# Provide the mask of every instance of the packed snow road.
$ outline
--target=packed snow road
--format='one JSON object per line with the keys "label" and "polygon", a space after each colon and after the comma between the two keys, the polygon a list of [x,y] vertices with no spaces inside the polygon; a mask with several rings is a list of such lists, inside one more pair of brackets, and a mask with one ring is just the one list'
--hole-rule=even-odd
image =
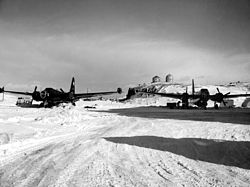
{"label": "packed snow road", "polygon": [[[102,110],[117,108],[128,108],[134,106],[130,104],[123,104],[106,101],[85,102],[79,101],[76,107],[71,106],[59,107],[51,109],[37,108],[19,108],[9,103],[0,103],[0,186],[84,186],[88,187],[93,186],[250,186],[250,125],[243,124],[219,122],[150,118],[137,116],[121,115]],[[95,105],[100,112],[95,109],[88,110],[83,107],[87,105]]]}

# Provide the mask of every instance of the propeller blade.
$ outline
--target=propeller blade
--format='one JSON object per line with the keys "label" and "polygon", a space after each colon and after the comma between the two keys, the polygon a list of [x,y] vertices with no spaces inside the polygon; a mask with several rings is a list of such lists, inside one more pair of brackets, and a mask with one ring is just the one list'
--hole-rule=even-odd
{"label": "propeller blade", "polygon": [[36,92],[37,88],[37,86],[35,86],[34,92]]}
{"label": "propeller blade", "polygon": [[219,93],[220,93],[219,88],[216,88],[218,92]]}
{"label": "propeller blade", "polygon": [[226,96],[230,94],[231,93],[229,92],[224,95]]}

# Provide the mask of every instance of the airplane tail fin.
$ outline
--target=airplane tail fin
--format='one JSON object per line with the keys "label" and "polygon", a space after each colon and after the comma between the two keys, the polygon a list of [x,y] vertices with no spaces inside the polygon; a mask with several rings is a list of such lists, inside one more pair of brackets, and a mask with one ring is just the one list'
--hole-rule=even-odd
{"label": "airplane tail fin", "polygon": [[75,80],[73,76],[70,88],[70,92],[74,94],[75,94]]}
{"label": "airplane tail fin", "polygon": [[194,79],[192,79],[192,94],[194,97],[195,90],[194,83]]}

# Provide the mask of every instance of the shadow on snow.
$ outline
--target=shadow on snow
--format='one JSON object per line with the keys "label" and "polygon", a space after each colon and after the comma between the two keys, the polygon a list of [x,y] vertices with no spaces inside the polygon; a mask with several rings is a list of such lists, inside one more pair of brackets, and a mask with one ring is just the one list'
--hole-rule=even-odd
{"label": "shadow on snow", "polygon": [[111,142],[121,144],[126,144],[141,147],[153,149],[161,151],[165,151],[169,152],[186,157],[190,159],[208,162],[216,164],[220,164],[228,166],[233,166],[245,169],[250,169],[250,142],[244,141],[231,141],[213,140],[194,138],[184,138],[178,139],[172,138],[168,138],[153,136],[136,136],[132,137],[105,137],[104,139]]}
{"label": "shadow on snow", "polygon": [[242,109],[238,108],[232,109],[221,109],[217,110],[211,109],[206,110],[194,109],[169,109],[165,107],[136,107],[136,108],[114,109],[112,109],[108,111],[100,111],[98,112],[103,112],[116,113],[123,116],[136,117],[150,118],[161,119],[165,119],[188,120],[197,121],[216,122],[242,124],[249,125],[250,123],[250,109]]}

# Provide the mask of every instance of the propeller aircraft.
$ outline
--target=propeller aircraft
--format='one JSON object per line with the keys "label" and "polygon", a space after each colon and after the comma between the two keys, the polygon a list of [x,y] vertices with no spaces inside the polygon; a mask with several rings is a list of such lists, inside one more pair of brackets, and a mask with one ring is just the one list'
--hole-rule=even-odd
{"label": "propeller aircraft", "polygon": [[219,89],[217,88],[218,93],[211,95],[208,90],[209,89],[202,89],[198,92],[195,92],[194,84],[194,80],[192,80],[192,93],[191,95],[187,93],[187,88],[185,93],[162,93],[154,92],[140,91],[138,92],[150,94],[163,96],[164,97],[168,97],[176,99],[180,99],[182,102],[182,106],[183,108],[187,108],[189,107],[189,103],[190,101],[195,105],[201,108],[202,108],[206,109],[208,100],[210,100],[214,101],[214,106],[217,110],[218,108],[217,102],[218,103],[223,103],[225,107],[226,105],[226,103],[224,99],[242,97],[246,97],[250,96],[250,94],[235,94],[233,95],[229,92],[225,94],[221,93]]}
{"label": "propeller aircraft", "polygon": [[27,95],[32,97],[32,102],[33,100],[37,101],[41,101],[41,105],[40,106],[46,107],[50,107],[59,105],[61,103],[71,103],[75,106],[75,102],[82,98],[87,98],[102,95],[107,95],[117,93],[121,94],[122,93],[122,89],[118,87],[117,91],[104,92],[86,93],[75,93],[75,80],[73,76],[71,83],[70,89],[69,92],[65,92],[61,89],[59,90],[52,88],[46,88],[42,91],[41,92],[37,91],[37,85],[35,88],[33,92],[32,93],[28,92],[22,92],[5,90],[4,87],[0,88],[0,93],[5,93],[3,92],[15,94]]}

